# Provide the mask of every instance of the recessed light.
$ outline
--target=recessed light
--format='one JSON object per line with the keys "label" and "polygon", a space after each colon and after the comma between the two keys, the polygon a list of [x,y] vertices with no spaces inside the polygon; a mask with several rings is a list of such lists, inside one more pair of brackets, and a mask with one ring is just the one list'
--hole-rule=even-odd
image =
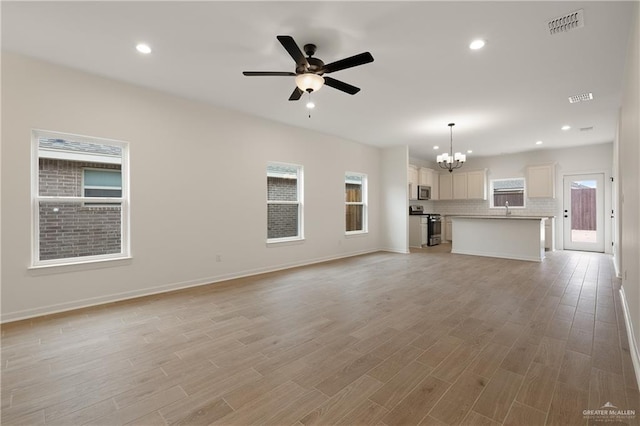
{"label": "recessed light", "polygon": [[473,151],[471,150],[467,150],[468,155],[469,154],[473,153]]}
{"label": "recessed light", "polygon": [[561,130],[566,131],[571,129],[571,126],[567,125],[565,125],[561,127]]}
{"label": "recessed light", "polygon": [[477,50],[480,49],[485,46],[485,41],[481,39],[478,39],[474,40],[470,43],[469,48],[473,50]]}
{"label": "recessed light", "polygon": [[146,54],[147,54],[151,53],[151,49],[150,46],[144,43],[139,43],[141,44],[136,45],[136,50],[141,53]]}
{"label": "recessed light", "polygon": [[434,151],[435,150],[439,149],[439,146],[433,146]]}
{"label": "recessed light", "polygon": [[544,143],[542,141],[538,141],[537,140],[536,145],[540,145]]}

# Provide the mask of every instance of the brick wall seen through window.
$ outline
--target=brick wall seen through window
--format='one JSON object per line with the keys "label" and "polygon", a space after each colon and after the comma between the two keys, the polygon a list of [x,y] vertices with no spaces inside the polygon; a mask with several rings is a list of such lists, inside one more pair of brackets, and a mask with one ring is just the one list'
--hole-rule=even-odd
{"label": "brick wall seen through window", "polygon": [[301,238],[301,219],[302,215],[301,194],[301,166],[272,163],[267,166],[267,240],[290,239]]}

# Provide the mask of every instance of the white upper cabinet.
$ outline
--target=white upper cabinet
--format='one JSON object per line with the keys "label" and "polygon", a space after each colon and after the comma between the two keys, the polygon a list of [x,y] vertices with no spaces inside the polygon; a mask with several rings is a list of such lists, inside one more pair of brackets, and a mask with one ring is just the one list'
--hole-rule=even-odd
{"label": "white upper cabinet", "polygon": [[414,200],[418,198],[417,194],[417,189],[419,182],[419,175],[418,168],[414,165],[409,164],[408,169],[408,183],[409,199]]}
{"label": "white upper cabinet", "polygon": [[467,173],[454,173],[453,176],[453,199],[468,199],[468,188]]}
{"label": "white upper cabinet", "polygon": [[476,199],[487,200],[487,190],[486,169],[482,170],[464,172],[444,173],[439,175],[440,181],[439,190],[440,188],[439,200],[461,199]]}
{"label": "white upper cabinet", "polygon": [[447,172],[439,175],[439,200],[449,200],[453,199],[453,177],[451,173]]}
{"label": "white upper cabinet", "polygon": [[431,169],[423,168],[419,168],[419,185],[431,185],[432,178],[431,175]]}
{"label": "white upper cabinet", "polygon": [[439,200],[439,179],[440,175],[439,173],[434,171],[432,174],[433,178],[433,182],[432,186],[431,195],[432,200]]}
{"label": "white upper cabinet", "polygon": [[527,198],[555,198],[555,164],[546,164],[548,165],[530,166],[527,169]]}
{"label": "white upper cabinet", "polygon": [[467,199],[478,199],[487,200],[487,193],[486,170],[480,170],[478,171],[471,171],[467,172]]}

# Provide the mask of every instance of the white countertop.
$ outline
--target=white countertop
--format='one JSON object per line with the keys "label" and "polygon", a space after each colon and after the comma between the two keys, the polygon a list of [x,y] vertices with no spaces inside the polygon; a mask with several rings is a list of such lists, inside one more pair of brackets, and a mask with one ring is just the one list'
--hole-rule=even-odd
{"label": "white countertop", "polygon": [[543,220],[553,218],[553,216],[528,216],[508,215],[510,216],[502,215],[447,215],[447,217],[455,218],[478,219],[503,219],[526,220]]}

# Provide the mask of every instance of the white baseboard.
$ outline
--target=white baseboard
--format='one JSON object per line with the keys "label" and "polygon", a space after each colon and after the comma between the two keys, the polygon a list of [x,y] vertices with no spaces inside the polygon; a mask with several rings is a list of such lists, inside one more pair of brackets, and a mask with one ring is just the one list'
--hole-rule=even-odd
{"label": "white baseboard", "polygon": [[379,251],[402,254],[410,254],[410,251],[408,250],[403,250],[392,248],[381,248]]}
{"label": "white baseboard", "polygon": [[637,384],[640,388],[640,352],[638,347],[638,343],[635,338],[635,332],[634,334],[633,324],[631,320],[626,297],[625,295],[624,288],[622,288],[619,290],[623,307],[624,316],[628,340],[629,341],[630,355],[632,359]]}
{"label": "white baseboard", "polygon": [[194,287],[213,284],[233,279],[246,277],[304,266],[352,257],[387,250],[381,249],[373,249],[332,256],[323,257],[300,262],[292,262],[263,268],[259,268],[193,280],[169,284],[161,286],[127,292],[113,294],[46,306],[37,308],[2,314],[0,318],[0,323],[7,323],[37,317],[65,312],[79,309],[148,296]]}

